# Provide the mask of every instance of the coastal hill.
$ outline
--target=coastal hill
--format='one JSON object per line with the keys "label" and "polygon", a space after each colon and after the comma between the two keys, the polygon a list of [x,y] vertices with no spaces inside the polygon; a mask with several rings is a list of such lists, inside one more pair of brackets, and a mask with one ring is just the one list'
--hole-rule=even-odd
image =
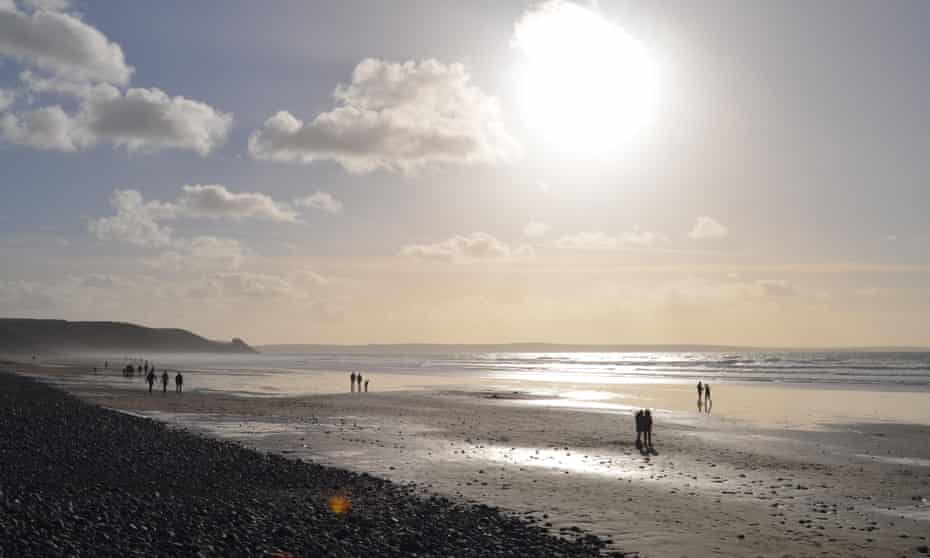
{"label": "coastal hill", "polygon": [[213,341],[181,329],[159,329],[118,322],[75,322],[59,320],[0,318],[0,352],[17,354],[43,352],[169,352],[192,353],[257,353],[241,339],[234,339],[230,342]]}

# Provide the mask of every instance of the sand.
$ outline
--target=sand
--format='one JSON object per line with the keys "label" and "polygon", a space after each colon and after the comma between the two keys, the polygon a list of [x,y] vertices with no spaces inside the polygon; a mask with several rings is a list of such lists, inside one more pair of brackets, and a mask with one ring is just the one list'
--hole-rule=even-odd
{"label": "sand", "polygon": [[[619,384],[595,391],[582,385],[570,398],[547,396],[545,386],[512,379],[492,392],[474,386],[440,386],[363,394],[332,393],[290,398],[255,398],[206,391],[147,395],[140,380],[98,379],[71,368],[44,369],[23,365],[16,370],[57,381],[79,396],[107,407],[145,415],[265,450],[416,484],[422,490],[485,503],[543,519],[556,532],[578,527],[613,539],[615,548],[648,556],[895,556],[920,554],[926,548],[930,522],[930,393],[799,387],[715,385],[712,414],[697,413],[692,385]],[[640,406],[656,407],[656,456],[644,457],[633,448],[631,412]],[[333,383],[329,392],[347,388]]]}

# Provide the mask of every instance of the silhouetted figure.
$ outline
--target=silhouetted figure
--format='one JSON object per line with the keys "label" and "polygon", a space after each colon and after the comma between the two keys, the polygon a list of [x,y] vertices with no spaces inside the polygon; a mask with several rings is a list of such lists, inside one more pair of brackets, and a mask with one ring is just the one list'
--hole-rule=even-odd
{"label": "silhouetted figure", "polygon": [[697,393],[699,402],[701,401],[703,388],[702,383],[700,380],[697,385]]}
{"label": "silhouetted figure", "polygon": [[166,393],[167,389],[167,386],[169,382],[169,376],[166,370],[164,370],[162,375],[163,393]]}
{"label": "silhouetted figure", "polygon": [[96,375],[98,370],[97,367],[94,367],[93,369],[94,375]]}
{"label": "silhouetted figure", "polygon": [[357,376],[357,380],[358,392],[361,393],[362,391],[362,383],[363,379],[361,374],[359,373]]}
{"label": "silhouetted figure", "polygon": [[150,371],[146,377],[149,387],[149,393],[153,392],[152,391],[155,379],[155,373]]}
{"label": "silhouetted figure", "polygon": [[367,394],[368,390],[369,381],[367,378],[364,382],[364,392],[366,392]]}
{"label": "silhouetted figure", "polygon": [[711,401],[711,388],[709,384],[704,384],[705,405]]}
{"label": "silhouetted figure", "polygon": [[638,410],[635,415],[636,439],[636,448],[641,451],[643,447],[642,437],[644,429],[644,414],[643,410]]}
{"label": "silhouetted figure", "polygon": [[[136,367],[136,373],[141,375],[143,373],[141,364],[140,365]],[[147,371],[146,374],[147,376]]]}
{"label": "silhouetted figure", "polygon": [[182,391],[183,385],[183,377],[179,370],[175,377],[176,392],[179,393],[183,392]]}
{"label": "silhouetted figure", "polygon": [[105,362],[104,368],[107,369],[108,369],[108,362],[106,359]]}
{"label": "silhouetted figure", "polygon": [[351,390],[351,392],[355,393],[356,377],[356,373],[353,371],[350,376]]}
{"label": "silhouetted figure", "polygon": [[653,448],[652,437],[653,419],[650,410],[644,410],[643,419],[643,425],[645,446],[650,450]]}

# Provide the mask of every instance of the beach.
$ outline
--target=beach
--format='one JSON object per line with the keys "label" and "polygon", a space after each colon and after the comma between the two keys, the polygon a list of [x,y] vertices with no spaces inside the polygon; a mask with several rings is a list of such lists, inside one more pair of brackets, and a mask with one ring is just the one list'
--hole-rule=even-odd
{"label": "beach", "polygon": [[505,515],[488,506],[465,504],[437,496],[420,496],[410,487],[342,469],[323,467],[170,428],[165,424],[94,406],[28,378],[0,371],[0,543],[0,556],[344,556],[599,556],[605,543],[589,535],[559,538],[527,520]]}
{"label": "beach", "polygon": [[[405,384],[383,392],[349,393],[346,374],[320,375],[318,393],[298,396],[257,397],[213,390],[148,394],[141,379],[88,374],[87,367],[17,365],[14,370],[64,387],[84,400],[279,455],[390,479],[423,495],[436,494],[463,502],[479,502],[534,520],[554,534],[592,533],[608,541],[608,548],[644,556],[893,556],[926,554],[930,521],[930,394],[920,389],[867,387],[714,384],[712,413],[697,412],[694,386],[681,383],[618,383],[607,390],[568,384],[557,393],[525,379],[503,378],[490,389],[486,382],[435,381],[414,389]],[[640,407],[654,408],[657,455],[644,456],[635,450],[632,413]]]}

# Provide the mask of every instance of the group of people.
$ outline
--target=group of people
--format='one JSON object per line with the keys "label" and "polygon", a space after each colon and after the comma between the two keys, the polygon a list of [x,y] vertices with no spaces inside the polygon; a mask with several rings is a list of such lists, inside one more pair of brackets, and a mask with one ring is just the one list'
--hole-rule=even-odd
{"label": "group of people", "polygon": [[350,379],[351,391],[353,393],[357,391],[361,393],[364,385],[364,392],[368,392],[369,380],[365,378],[363,384],[363,378],[361,374],[357,372],[353,371],[350,375]]}
{"label": "group of people", "polygon": [[[154,371],[155,369],[154,363],[150,364],[148,360],[142,361],[137,359],[135,367],[132,363],[127,364],[122,370],[123,376],[126,377],[132,377],[136,375],[147,377],[150,371]],[[109,369],[109,361],[105,361],[104,365],[104,369]]]}
{"label": "group of people", "polygon": [[[123,377],[133,377],[137,375],[142,376],[148,384],[149,389],[149,393],[152,393],[157,378],[155,365],[147,360],[143,361],[137,360],[135,365],[131,363],[126,364],[122,370]],[[182,393],[184,379],[181,372],[177,371],[174,380],[176,393]],[[170,378],[167,370],[164,369],[160,377],[163,390],[166,394]],[[109,361],[105,361],[103,369],[109,369]],[[94,370],[95,375],[98,369],[96,366]]]}
{"label": "group of people", "polygon": [[711,389],[710,384],[699,381],[697,385],[697,404],[699,412],[710,413],[712,408]]}
{"label": "group of people", "polygon": [[[149,386],[149,393],[151,393],[156,379],[155,368],[151,368],[148,372],[145,378]],[[180,371],[178,371],[175,376],[175,385],[177,393],[181,393],[183,388],[183,377]],[[169,381],[169,375],[167,370],[163,370],[161,377],[161,381],[163,388],[163,393],[166,393]]]}
{"label": "group of people", "polygon": [[643,453],[655,453],[652,434],[653,426],[653,419],[650,409],[641,409],[635,414],[636,438],[636,448]]}

